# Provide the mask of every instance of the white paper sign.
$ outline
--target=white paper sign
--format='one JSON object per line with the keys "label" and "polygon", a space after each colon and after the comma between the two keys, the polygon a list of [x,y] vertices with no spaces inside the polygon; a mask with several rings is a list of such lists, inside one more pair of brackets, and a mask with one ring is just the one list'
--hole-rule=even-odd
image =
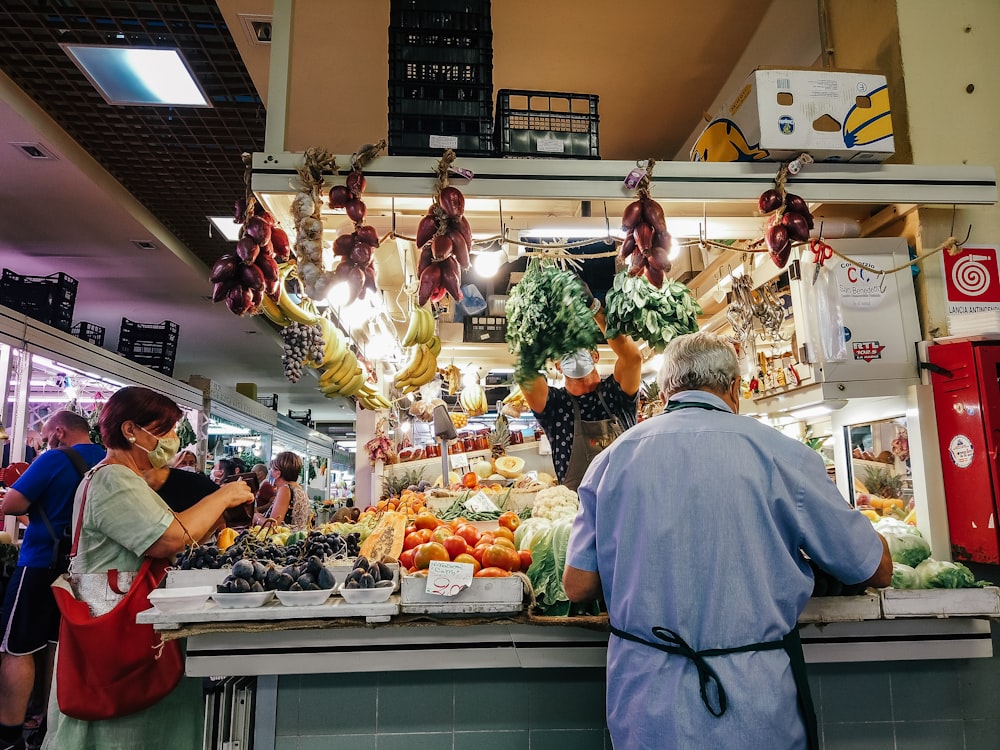
{"label": "white paper sign", "polygon": [[458,149],[458,136],[431,135],[428,140],[428,144],[430,148],[453,149]]}
{"label": "white paper sign", "polygon": [[473,565],[469,563],[461,563],[438,561],[431,561],[428,568],[426,593],[447,597],[454,596],[471,586],[473,578]]}
{"label": "white paper sign", "polygon": [[557,139],[539,138],[536,142],[537,151],[551,153],[564,153],[565,149],[565,145],[563,141]]}
{"label": "white paper sign", "polygon": [[464,502],[463,507],[467,510],[474,512],[487,512],[500,510],[487,495],[481,491],[478,491]]}
{"label": "white paper sign", "polygon": [[453,470],[463,469],[467,469],[469,465],[468,456],[464,453],[460,453],[449,456],[450,463]]}

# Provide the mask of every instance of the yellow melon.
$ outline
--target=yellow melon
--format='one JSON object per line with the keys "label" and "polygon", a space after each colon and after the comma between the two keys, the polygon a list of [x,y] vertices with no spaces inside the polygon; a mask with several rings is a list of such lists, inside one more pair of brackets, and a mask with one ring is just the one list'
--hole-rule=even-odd
{"label": "yellow melon", "polygon": [[516,478],[520,476],[523,470],[525,463],[523,459],[515,456],[503,456],[495,459],[495,468],[497,473],[507,478]]}

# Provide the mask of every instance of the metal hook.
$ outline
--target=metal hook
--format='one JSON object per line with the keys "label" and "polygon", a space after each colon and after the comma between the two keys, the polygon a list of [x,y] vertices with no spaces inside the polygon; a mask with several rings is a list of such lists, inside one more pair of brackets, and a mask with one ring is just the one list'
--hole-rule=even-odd
{"label": "metal hook", "polygon": [[956,243],[957,246],[961,247],[968,242],[971,236],[972,224],[970,223],[967,233],[966,237],[961,241]]}

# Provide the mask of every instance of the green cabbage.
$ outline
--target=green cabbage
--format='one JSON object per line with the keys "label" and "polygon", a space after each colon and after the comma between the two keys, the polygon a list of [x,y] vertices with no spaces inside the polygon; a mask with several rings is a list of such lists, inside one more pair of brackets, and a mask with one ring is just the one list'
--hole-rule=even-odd
{"label": "green cabbage", "polygon": [[915,571],[920,580],[920,588],[946,588],[951,589],[975,587],[979,585],[975,580],[974,574],[965,566],[960,563],[956,563],[928,558],[916,566]]}
{"label": "green cabbage", "polygon": [[[532,585],[538,609],[543,615],[554,616],[567,616],[570,612],[570,603],[563,588],[562,577],[565,566],[568,543],[573,521],[573,517],[566,517],[553,521],[532,518],[521,524],[515,533],[515,541],[519,549],[530,549],[532,554],[532,563],[526,573]],[[531,524],[525,532],[521,531],[527,524]]]}
{"label": "green cabbage", "polygon": [[913,567],[931,556],[931,549],[929,544],[916,527],[901,522],[895,519],[884,518],[875,525],[875,529],[886,539],[893,562]]}
{"label": "green cabbage", "polygon": [[894,563],[891,584],[891,588],[902,589],[913,589],[920,588],[921,581],[919,576],[913,567],[900,563]]}

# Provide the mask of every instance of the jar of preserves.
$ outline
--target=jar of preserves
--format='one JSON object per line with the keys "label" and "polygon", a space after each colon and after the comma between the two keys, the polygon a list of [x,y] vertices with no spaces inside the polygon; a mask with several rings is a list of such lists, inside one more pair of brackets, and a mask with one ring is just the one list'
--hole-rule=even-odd
{"label": "jar of preserves", "polygon": [[513,445],[518,445],[523,443],[523,433],[519,430],[514,430],[510,432],[510,443]]}

